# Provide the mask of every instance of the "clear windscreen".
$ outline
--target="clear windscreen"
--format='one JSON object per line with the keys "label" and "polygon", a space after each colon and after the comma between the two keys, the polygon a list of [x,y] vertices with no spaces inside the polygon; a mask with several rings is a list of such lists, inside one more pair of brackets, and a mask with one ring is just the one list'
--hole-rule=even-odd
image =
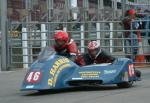
{"label": "clear windscreen", "polygon": [[45,47],[40,53],[38,57],[38,60],[44,60],[45,59],[46,60],[47,59],[52,55],[56,53],[54,49],[50,47]]}

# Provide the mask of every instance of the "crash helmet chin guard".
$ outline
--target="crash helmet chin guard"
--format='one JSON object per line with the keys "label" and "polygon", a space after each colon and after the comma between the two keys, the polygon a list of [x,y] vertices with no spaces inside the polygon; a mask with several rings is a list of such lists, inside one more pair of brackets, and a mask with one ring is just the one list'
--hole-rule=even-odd
{"label": "crash helmet chin guard", "polygon": [[90,55],[90,56],[94,58],[97,57],[98,54],[101,49],[100,48],[100,43],[96,41],[92,41],[88,43],[88,52]]}
{"label": "crash helmet chin guard", "polygon": [[67,44],[69,40],[69,37],[67,32],[63,31],[58,31],[54,34],[54,38],[56,45],[57,46],[61,48],[64,48]]}

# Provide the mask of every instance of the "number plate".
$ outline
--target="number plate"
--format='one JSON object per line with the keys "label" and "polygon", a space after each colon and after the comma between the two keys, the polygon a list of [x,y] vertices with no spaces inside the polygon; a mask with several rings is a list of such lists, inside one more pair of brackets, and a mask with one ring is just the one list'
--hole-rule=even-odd
{"label": "number plate", "polygon": [[38,71],[33,71],[29,73],[28,74],[26,78],[26,82],[31,83],[36,83],[40,81],[42,76],[42,72]]}

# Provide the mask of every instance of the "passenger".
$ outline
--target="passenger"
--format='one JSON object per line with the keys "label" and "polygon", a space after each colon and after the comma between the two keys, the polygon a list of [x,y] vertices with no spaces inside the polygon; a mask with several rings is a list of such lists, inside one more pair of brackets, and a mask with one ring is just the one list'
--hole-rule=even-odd
{"label": "passenger", "polygon": [[112,56],[107,54],[105,51],[100,48],[100,44],[96,41],[91,41],[90,43],[89,41],[88,48],[88,53],[83,55],[84,59],[86,65],[95,64],[108,63],[112,63],[115,59],[116,58]]}
{"label": "passenger", "polygon": [[63,31],[58,31],[54,34],[54,38],[55,42],[54,48],[58,55],[66,56],[68,58],[79,65],[84,65],[82,59],[80,59],[80,53],[74,40],[70,38],[69,37],[67,32]]}
{"label": "passenger", "polygon": [[[85,65],[97,64],[106,63],[113,63],[116,59],[116,58],[112,56],[107,54],[105,51],[100,48],[100,44],[96,41],[91,41],[90,43],[89,41],[88,48],[88,53],[83,55],[84,59]],[[142,73],[138,70],[135,70],[135,74],[139,79],[140,81],[141,74]]]}

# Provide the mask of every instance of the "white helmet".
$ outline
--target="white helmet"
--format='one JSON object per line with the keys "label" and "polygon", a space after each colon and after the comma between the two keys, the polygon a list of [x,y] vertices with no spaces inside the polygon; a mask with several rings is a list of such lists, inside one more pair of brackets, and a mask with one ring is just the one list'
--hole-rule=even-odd
{"label": "white helmet", "polygon": [[100,44],[96,41],[92,41],[88,43],[88,50],[93,50],[99,48],[100,48]]}

